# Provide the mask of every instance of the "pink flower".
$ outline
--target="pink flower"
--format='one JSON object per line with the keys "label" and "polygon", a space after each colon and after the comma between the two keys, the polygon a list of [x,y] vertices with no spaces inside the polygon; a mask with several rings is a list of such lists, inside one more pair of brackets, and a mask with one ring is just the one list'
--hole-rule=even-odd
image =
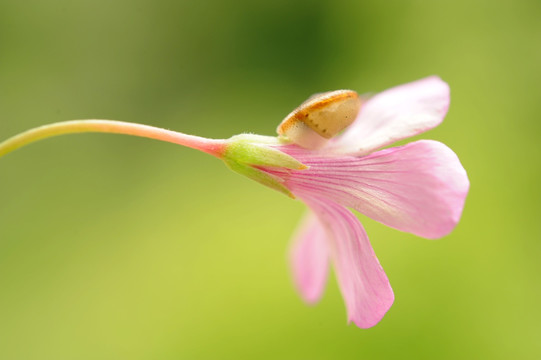
{"label": "pink flower", "polygon": [[357,217],[346,208],[352,208],[388,226],[426,238],[435,239],[449,234],[460,219],[469,186],[467,175],[455,153],[445,145],[437,141],[423,140],[400,146],[377,151],[381,147],[428,130],[438,125],[446,115],[449,104],[449,89],[447,84],[437,77],[431,77],[387,90],[373,97],[364,103],[355,122],[340,135],[318,150],[308,150],[292,144],[273,145],[275,149],[279,149],[308,167],[304,170],[270,166],[256,167],[276,179],[295,196],[302,200],[311,210],[302,223],[291,250],[291,263],[295,284],[304,300],[310,304],[319,301],[326,284],[330,262],[334,266],[338,282],[347,307],[348,321],[362,328],[372,327],[380,321],[393,303],[394,297],[389,281],[372,248],[366,233]]}
{"label": "pink flower", "polygon": [[76,120],[56,123],[31,129],[0,143],[0,157],[30,143],[57,135],[87,132],[113,133],[145,137],[174,143],[196,149],[220,158],[233,170],[287,195],[301,199],[311,210],[304,220],[293,245],[291,259],[295,283],[303,298],[310,303],[318,302],[326,283],[330,261],[334,265],[339,285],[345,300],[349,320],[364,329],[378,323],[393,303],[394,296],[388,280],[376,257],[361,223],[346,207],[352,208],[390,227],[431,239],[442,237],[452,231],[460,218],[469,186],[467,175],[454,152],[438,141],[417,141],[404,146],[377,150],[396,141],[421,133],[436,126],[443,120],[449,106],[449,89],[446,83],[435,76],[396,87],[376,95],[364,103],[355,121],[342,133],[325,144],[325,139],[306,131],[307,119],[325,135],[334,134],[350,122],[360,104],[350,96],[352,92],[339,92],[343,107],[339,107],[342,117],[329,117],[326,111],[338,108],[323,101],[312,108],[314,113],[296,113],[292,119],[303,123],[288,124],[287,131],[303,143],[319,150],[308,150],[293,144],[289,140],[253,135],[238,135],[226,140],[214,140],[144,125],[110,120]]}

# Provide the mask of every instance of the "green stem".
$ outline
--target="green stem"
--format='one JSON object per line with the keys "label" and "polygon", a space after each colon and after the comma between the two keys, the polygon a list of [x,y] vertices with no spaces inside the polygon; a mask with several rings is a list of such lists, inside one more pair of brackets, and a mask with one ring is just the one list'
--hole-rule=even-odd
{"label": "green stem", "polygon": [[110,120],[75,120],[55,123],[35,128],[19,134],[8,139],[0,144],[0,157],[9,153],[21,147],[36,141],[55,136],[66,134],[92,132],[122,134],[149,138],[177,144],[202,151],[215,156],[221,158],[225,150],[226,140],[216,140],[190,135],[155,127],[139,124]]}

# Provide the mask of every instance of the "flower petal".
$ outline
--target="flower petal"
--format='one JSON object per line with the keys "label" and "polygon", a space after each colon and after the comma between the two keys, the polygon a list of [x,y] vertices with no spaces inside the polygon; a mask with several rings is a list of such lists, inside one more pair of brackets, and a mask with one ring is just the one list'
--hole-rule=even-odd
{"label": "flower petal", "polygon": [[366,234],[359,220],[347,209],[335,203],[322,198],[309,195],[301,192],[296,194],[309,205],[324,225],[331,240],[331,253],[339,285],[346,304],[349,322],[353,321],[358,327],[367,328],[376,325],[390,308],[394,300],[394,295],[386,275],[379,263]]}
{"label": "flower petal", "polygon": [[363,155],[371,152],[384,146],[405,138],[422,133],[440,124],[447,113],[450,99],[449,86],[437,76],[427,78],[392,88],[378,94],[371,98],[363,105],[355,122],[339,137],[329,144],[329,148],[336,152]]}
{"label": "flower petal", "polygon": [[437,141],[421,140],[404,146],[385,149],[363,157],[318,155],[295,146],[284,147],[283,151],[288,152],[310,168],[302,171],[274,171],[273,174],[284,179],[284,185],[292,192],[307,192],[328,198],[342,205],[351,207],[366,215],[391,227],[427,238],[439,238],[449,233],[456,225],[460,218],[469,186],[467,175],[455,153],[445,145]]}
{"label": "flower petal", "polygon": [[298,232],[295,236],[291,250],[290,259],[295,284],[303,299],[308,303],[313,304],[319,301],[327,282],[329,266],[329,253],[325,228],[314,214],[310,213],[304,219]]}

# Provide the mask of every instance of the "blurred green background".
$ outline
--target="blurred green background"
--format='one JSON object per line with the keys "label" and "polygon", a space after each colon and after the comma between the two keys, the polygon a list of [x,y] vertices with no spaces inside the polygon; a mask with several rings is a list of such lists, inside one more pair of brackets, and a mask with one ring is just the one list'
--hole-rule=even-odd
{"label": "blurred green background", "polygon": [[452,101],[449,114],[442,126],[418,137],[446,142],[460,156],[472,183],[461,223],[450,236],[434,242],[396,231],[361,216],[379,258],[397,295],[395,304],[377,327],[366,330],[347,325],[344,306],[333,276],[321,303],[312,308],[303,304],[293,289],[286,260],[286,248],[305,206],[229,171],[217,160],[196,151],[145,139],[95,134],[67,136],[41,142],[0,159],[0,359],[522,359],[541,359],[541,226],[540,96],[541,70],[541,1],[255,1],[69,0],[0,0],[0,136],[1,140],[29,128],[56,121],[86,118],[106,118],[144,123],[208,137],[225,138],[244,131],[272,135],[280,120],[312,93],[344,87],[371,93],[437,73],[451,85]]}

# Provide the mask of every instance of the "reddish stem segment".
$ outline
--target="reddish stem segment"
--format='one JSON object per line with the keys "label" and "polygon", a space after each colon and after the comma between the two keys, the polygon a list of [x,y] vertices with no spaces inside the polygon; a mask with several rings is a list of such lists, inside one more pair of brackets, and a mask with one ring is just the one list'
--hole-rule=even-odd
{"label": "reddish stem segment", "polygon": [[122,134],[143,137],[169,142],[196,149],[220,158],[223,156],[227,142],[226,140],[221,140],[209,139],[146,125],[110,120],[73,120],[46,125],[29,130],[6,140],[0,144],[0,157],[6,154],[30,143],[50,137],[66,134],[92,132]]}

